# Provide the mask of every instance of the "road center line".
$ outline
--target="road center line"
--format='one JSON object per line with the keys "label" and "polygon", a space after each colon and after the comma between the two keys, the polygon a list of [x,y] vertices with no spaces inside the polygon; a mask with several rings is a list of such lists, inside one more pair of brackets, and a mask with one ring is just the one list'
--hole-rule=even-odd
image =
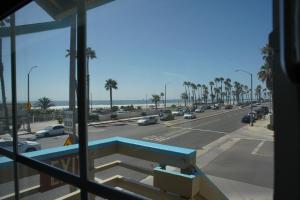
{"label": "road center line", "polygon": [[189,130],[194,131],[192,130],[199,131],[211,132],[215,133],[228,134],[228,132],[219,131],[204,129],[198,129],[192,128],[178,127],[173,126],[169,128],[174,128],[186,130]]}
{"label": "road center line", "polygon": [[257,146],[251,153],[253,155],[255,155],[264,143],[264,141],[261,141]]}

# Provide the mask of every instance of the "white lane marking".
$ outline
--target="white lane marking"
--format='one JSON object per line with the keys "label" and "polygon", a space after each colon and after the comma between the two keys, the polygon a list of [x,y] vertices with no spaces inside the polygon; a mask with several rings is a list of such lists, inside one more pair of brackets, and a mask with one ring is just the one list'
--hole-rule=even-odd
{"label": "white lane marking", "polygon": [[179,131],[181,132],[175,132],[175,135],[174,132],[171,134],[163,136],[150,135],[150,136],[143,137],[142,139],[147,140],[155,141],[159,142],[163,142],[163,141],[171,139],[185,134],[189,132],[190,131],[182,131],[184,132]]}
{"label": "white lane marking", "polygon": [[147,140],[155,141],[160,142],[165,140],[167,138],[163,136],[150,135],[150,136],[143,137],[142,139]]}
{"label": "white lane marking", "polygon": [[174,126],[170,128],[174,128],[181,129],[195,131],[193,130],[200,131],[211,132],[215,133],[228,134],[230,134],[228,132],[218,131],[214,130],[202,129],[189,128],[181,127],[176,127],[175,128]]}
{"label": "white lane marking", "polygon": [[253,155],[255,155],[264,143],[264,141],[261,141],[257,146],[251,153]]}

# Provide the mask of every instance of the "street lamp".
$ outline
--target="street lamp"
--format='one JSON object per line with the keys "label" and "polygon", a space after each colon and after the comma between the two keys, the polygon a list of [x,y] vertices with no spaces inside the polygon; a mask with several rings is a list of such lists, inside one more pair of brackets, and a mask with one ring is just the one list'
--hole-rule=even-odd
{"label": "street lamp", "polygon": [[251,89],[250,104],[251,108],[250,121],[250,125],[253,126],[253,121],[252,117],[253,113],[252,115],[253,110],[252,103],[253,86],[252,73],[245,70],[240,69],[236,69],[238,70],[235,70],[235,72],[243,72],[249,75],[250,75],[251,81]]}
{"label": "street lamp", "polygon": [[27,104],[28,116],[28,120],[27,131],[30,132],[31,132],[30,123],[30,107],[31,109],[30,100],[30,74],[33,69],[38,67],[39,66],[35,66],[31,67],[27,75],[27,93],[28,91],[27,96]]}

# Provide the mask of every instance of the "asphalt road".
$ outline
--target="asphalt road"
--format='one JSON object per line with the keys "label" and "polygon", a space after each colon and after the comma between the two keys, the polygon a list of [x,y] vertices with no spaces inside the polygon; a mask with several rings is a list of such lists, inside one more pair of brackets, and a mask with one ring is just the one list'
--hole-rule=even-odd
{"label": "asphalt road", "polygon": [[[249,110],[245,108],[240,110],[220,110],[214,111],[210,110],[206,112],[197,114],[197,118],[195,120],[185,119],[181,116],[176,117],[175,120],[165,122],[159,121],[157,124],[145,126],[138,126],[136,121],[114,123],[110,124],[104,124],[96,126],[88,126],[88,139],[91,140],[100,139],[117,136],[130,138],[175,145],[178,146],[193,148],[197,149],[224,135],[224,134],[229,133],[245,125],[246,124],[241,123],[241,117]],[[67,136],[63,135],[64,136],[57,136],[38,139],[37,141],[41,144],[43,149],[63,145]],[[166,126],[171,125],[173,126]]]}
{"label": "asphalt road", "polygon": [[[242,116],[248,112],[249,108],[242,109],[209,111],[197,114],[196,120],[183,119],[183,117],[178,117],[174,120],[166,122],[159,121],[156,125],[138,126],[136,121],[123,122],[93,126],[88,126],[88,136],[89,140],[101,139],[111,137],[118,136],[158,143],[190,148],[199,149],[224,136],[245,126],[241,121]],[[203,171],[207,174],[232,180],[238,181],[263,187],[272,188],[273,182],[273,142],[269,141],[261,143],[259,140],[252,140],[242,139],[232,147],[224,152],[203,168]],[[95,166],[116,160],[119,160],[130,163],[149,169],[153,169],[157,164],[136,159],[121,155],[115,154],[114,155],[95,160]],[[142,173],[120,167],[115,167],[95,175],[99,178],[104,179],[117,174],[139,180],[143,179],[148,176]],[[41,144],[43,149],[51,147],[62,146],[68,136],[65,135],[38,139],[37,141]],[[67,186],[63,189],[67,191]],[[254,149],[258,150],[253,153]],[[60,189],[54,189],[55,191]]]}

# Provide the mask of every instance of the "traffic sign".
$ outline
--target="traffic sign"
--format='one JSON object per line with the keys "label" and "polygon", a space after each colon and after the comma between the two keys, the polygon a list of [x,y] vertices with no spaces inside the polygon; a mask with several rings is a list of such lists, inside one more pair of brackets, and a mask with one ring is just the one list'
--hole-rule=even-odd
{"label": "traffic sign", "polygon": [[69,135],[64,144],[64,146],[72,145],[73,144],[72,140],[70,136]]}
{"label": "traffic sign", "polygon": [[68,134],[72,134],[74,133],[73,126],[73,111],[64,111],[64,132]]}
{"label": "traffic sign", "polygon": [[26,103],[25,102],[24,107],[26,110],[30,110],[31,108],[31,103]]}

